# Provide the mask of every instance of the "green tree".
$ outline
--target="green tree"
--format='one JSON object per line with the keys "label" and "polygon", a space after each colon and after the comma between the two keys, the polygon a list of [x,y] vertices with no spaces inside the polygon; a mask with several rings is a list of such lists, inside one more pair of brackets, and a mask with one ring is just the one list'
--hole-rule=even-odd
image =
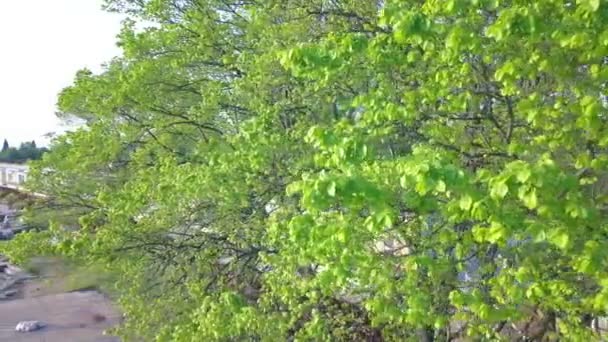
{"label": "green tree", "polygon": [[[82,265],[103,265],[117,278],[112,288],[128,318],[120,332],[125,339],[172,341],[213,340],[447,340],[456,339],[601,340],[592,321],[608,313],[607,131],[607,110],[604,100],[608,78],[608,6],[599,1],[383,1],[357,1],[109,0],[108,9],[131,14],[119,38],[125,55],[112,61],[100,75],[83,70],[59,98],[60,109],[87,122],[87,128],[61,136],[32,170],[29,186],[48,195],[48,211],[34,210],[30,218],[49,229],[19,235],[5,250],[18,262],[39,254],[59,255]],[[137,31],[135,19],[156,22],[152,27]]]}
{"label": "green tree", "polygon": [[[21,144],[19,148],[9,147],[0,151],[0,162],[15,163],[24,163],[30,160],[36,160],[40,159],[47,150],[46,148],[38,148],[33,140],[32,142],[26,142]],[[5,146],[9,146],[6,143]]]}
{"label": "green tree", "polygon": [[3,146],[1,152],[4,152],[8,150],[10,146],[9,145],[8,141],[5,139],[4,138]]}

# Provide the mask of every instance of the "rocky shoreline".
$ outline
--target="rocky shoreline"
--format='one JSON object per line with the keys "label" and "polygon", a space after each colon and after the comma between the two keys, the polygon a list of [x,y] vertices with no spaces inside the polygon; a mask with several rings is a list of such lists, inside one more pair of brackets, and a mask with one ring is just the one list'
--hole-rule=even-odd
{"label": "rocky shoreline", "polygon": [[35,279],[36,277],[28,274],[21,269],[9,263],[8,259],[0,255],[0,301],[9,300],[17,298],[22,289],[22,286],[26,280]]}
{"label": "rocky shoreline", "polygon": [[[20,294],[24,281],[35,278],[35,277],[28,274],[18,267],[10,263],[7,257],[0,254],[0,301],[10,300],[16,298]],[[8,205],[0,202],[0,240],[10,240],[18,233],[25,229],[18,219],[18,211],[13,209]]]}

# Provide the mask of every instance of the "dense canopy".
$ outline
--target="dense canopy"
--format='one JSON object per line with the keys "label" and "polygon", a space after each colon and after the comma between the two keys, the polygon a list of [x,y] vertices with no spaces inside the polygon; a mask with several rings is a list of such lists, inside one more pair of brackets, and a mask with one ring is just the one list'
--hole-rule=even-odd
{"label": "dense canopy", "polygon": [[[13,259],[22,262],[35,255],[63,256],[76,264],[102,266],[112,274],[108,292],[115,295],[127,318],[119,331],[126,340],[163,341],[262,341],[297,340],[441,341],[458,339],[599,340],[598,318],[608,314],[608,111],[604,98],[608,76],[608,4],[599,0],[106,0],[108,9],[130,14],[118,41],[125,53],[107,64],[104,73],[79,72],[73,85],[60,93],[60,111],[86,120],[86,128],[63,135],[32,171],[30,186],[48,195],[47,212],[33,211],[30,219],[49,228],[19,235],[6,250]],[[138,22],[152,23],[143,30]]]}

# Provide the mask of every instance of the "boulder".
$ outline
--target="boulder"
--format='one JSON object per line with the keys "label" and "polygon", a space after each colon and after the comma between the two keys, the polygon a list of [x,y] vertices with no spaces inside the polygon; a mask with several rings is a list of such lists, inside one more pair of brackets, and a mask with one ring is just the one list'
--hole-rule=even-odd
{"label": "boulder", "polygon": [[17,324],[17,325],[15,329],[17,332],[30,332],[38,330],[44,328],[45,324],[39,321],[22,321]]}

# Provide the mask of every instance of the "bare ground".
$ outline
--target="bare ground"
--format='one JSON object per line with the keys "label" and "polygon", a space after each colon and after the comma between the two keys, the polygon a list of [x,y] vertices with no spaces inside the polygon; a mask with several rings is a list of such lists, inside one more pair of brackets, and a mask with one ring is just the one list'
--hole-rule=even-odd
{"label": "bare ground", "polygon": [[[84,291],[61,293],[57,293],[48,287],[46,283],[34,280],[23,284],[20,288],[20,293],[11,300],[5,301],[0,301],[0,342],[40,342],[110,342],[119,341],[118,338],[104,335],[104,331],[120,323],[120,315],[113,306],[110,300],[100,293],[95,291]],[[24,333],[16,332],[15,327],[19,321],[36,320],[45,323],[46,327],[38,331]]]}

